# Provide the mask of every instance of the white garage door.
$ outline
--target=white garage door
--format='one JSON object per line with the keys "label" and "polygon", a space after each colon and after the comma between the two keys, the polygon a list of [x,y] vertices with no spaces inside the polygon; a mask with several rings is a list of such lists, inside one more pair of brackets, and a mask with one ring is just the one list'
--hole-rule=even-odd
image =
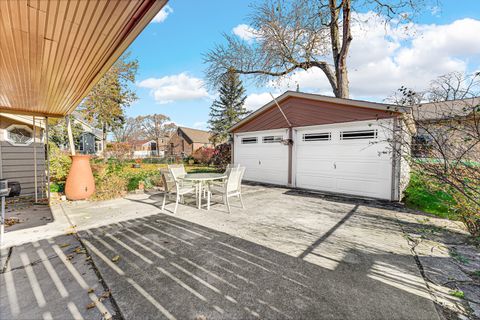
{"label": "white garage door", "polygon": [[234,163],[239,164],[246,167],[244,180],[268,183],[283,185],[287,185],[288,179],[288,146],[279,142],[283,139],[287,138],[287,130],[276,130],[274,131],[264,131],[260,132],[236,134],[234,138]]}
{"label": "white garage door", "polygon": [[386,199],[391,199],[392,162],[387,138],[391,133],[391,129],[385,128],[392,125],[391,120],[380,122],[376,121],[317,126],[318,127],[299,128],[295,130],[295,183],[296,187]]}

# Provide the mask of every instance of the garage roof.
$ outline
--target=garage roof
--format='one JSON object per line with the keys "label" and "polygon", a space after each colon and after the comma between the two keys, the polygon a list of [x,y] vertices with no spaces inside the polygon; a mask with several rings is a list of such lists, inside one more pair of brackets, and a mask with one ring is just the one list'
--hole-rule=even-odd
{"label": "garage roof", "polygon": [[7,0],[0,3],[0,112],[59,117],[71,113],[96,83],[165,4],[167,0],[87,0]]}
{"label": "garage roof", "polygon": [[276,106],[276,101],[280,104],[288,98],[293,97],[335,104],[336,105],[343,105],[353,107],[372,109],[383,111],[400,112],[405,112],[410,109],[406,107],[401,107],[394,105],[365,101],[339,98],[316,94],[298,92],[294,91],[286,91],[286,92],[263,106],[230,128],[229,131],[231,132],[249,122],[258,116],[271,108]]}

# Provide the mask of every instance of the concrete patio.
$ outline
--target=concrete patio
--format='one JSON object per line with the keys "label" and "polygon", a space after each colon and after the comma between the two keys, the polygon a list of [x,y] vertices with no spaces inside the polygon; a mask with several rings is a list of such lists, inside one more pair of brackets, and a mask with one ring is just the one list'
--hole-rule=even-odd
{"label": "concrete patio", "polygon": [[[38,306],[38,289],[29,290],[25,265],[25,255],[29,256],[29,262],[43,262],[37,251],[39,247],[52,254],[47,257],[53,264],[59,257],[59,250],[66,237],[73,243],[61,250],[85,248],[95,264],[84,268],[82,264],[92,262],[82,254],[73,254],[75,265],[95,288],[94,294],[100,296],[108,289],[112,295],[105,300],[102,313],[117,314],[127,319],[165,318],[171,319],[273,319],[317,318],[394,319],[440,319],[435,305],[402,228],[413,221],[403,218],[406,214],[387,208],[384,204],[351,199],[334,198],[288,189],[254,185],[244,187],[245,211],[234,200],[232,215],[218,202],[209,211],[196,209],[193,204],[180,206],[176,215],[159,209],[164,196],[157,194],[141,194],[122,199],[93,203],[86,202],[62,205],[66,220],[80,236],[59,236],[13,248],[2,279],[10,277],[10,286],[23,278],[22,299],[31,300],[42,313],[49,312],[53,318],[62,318],[61,310],[67,311],[69,301],[59,299],[44,263],[31,264],[47,303]],[[18,313],[12,313],[12,297],[2,289],[1,302],[2,318],[26,318],[21,304]],[[70,297],[82,296],[75,304],[84,318],[99,318],[84,305],[91,300],[84,288],[71,291]],[[59,275],[63,282],[67,281],[73,277],[68,273]],[[171,210],[174,204],[169,204],[166,209]]]}

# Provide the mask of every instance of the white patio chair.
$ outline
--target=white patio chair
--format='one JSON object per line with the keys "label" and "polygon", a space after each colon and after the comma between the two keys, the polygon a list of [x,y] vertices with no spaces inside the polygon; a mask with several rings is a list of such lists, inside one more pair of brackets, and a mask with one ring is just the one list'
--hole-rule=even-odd
{"label": "white patio chair", "polygon": [[[234,168],[240,168],[240,164],[227,164],[226,168],[224,172],[225,175],[228,176],[231,169]],[[212,185],[221,186],[223,186],[224,182],[225,181],[213,181],[209,183]]]}
{"label": "white patio chair", "polygon": [[[187,173],[183,164],[170,164],[172,165],[168,165],[167,167],[169,171],[172,170],[175,172],[175,176],[179,179],[185,176]],[[190,181],[182,181],[182,185],[185,186],[189,186],[194,187],[195,185],[196,184]]]}
{"label": "white patio chair", "polygon": [[241,183],[245,171],[245,167],[234,167],[229,169],[228,177],[222,186],[215,185],[211,185],[209,189],[210,194],[220,194],[223,196],[224,204],[226,204],[229,213],[231,213],[229,198],[234,196],[238,197],[241,203],[242,209],[245,208],[242,197],[241,190]]}
{"label": "white patio chair", "polygon": [[178,206],[179,201],[184,198],[184,195],[192,193],[196,195],[197,192],[196,187],[190,184],[184,184],[178,175],[179,171],[174,168],[169,168],[168,172],[163,172],[162,177],[165,192],[162,206],[162,210],[165,210],[166,198],[174,193],[176,197],[175,206],[173,213],[176,214]]}

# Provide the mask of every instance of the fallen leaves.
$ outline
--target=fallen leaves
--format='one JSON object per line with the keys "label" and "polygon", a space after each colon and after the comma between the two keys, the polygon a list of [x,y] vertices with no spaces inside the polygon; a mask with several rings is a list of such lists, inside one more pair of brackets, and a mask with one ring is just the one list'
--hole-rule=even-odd
{"label": "fallen leaves", "polygon": [[5,227],[9,227],[15,224],[20,223],[20,219],[16,218],[5,218],[4,222],[5,226]]}
{"label": "fallen leaves", "polygon": [[74,252],[78,254],[86,254],[86,250],[80,247],[76,247],[78,248],[75,248]]}
{"label": "fallen leaves", "polygon": [[94,291],[94,289],[93,288],[89,288],[87,292],[89,293],[93,293]]}
{"label": "fallen leaves", "polygon": [[108,298],[108,296],[109,298],[111,294],[110,290],[108,290],[103,293],[102,294],[99,299],[99,301],[102,301]]}
{"label": "fallen leaves", "polygon": [[62,244],[61,243],[60,248],[65,248],[71,245],[69,244]]}
{"label": "fallen leaves", "polygon": [[117,262],[119,261],[120,257],[119,255],[115,255],[115,256],[111,258],[111,261],[116,263]]}
{"label": "fallen leaves", "polygon": [[96,305],[95,302],[91,302],[93,303],[89,303],[86,307],[86,309],[90,309],[95,308]]}

